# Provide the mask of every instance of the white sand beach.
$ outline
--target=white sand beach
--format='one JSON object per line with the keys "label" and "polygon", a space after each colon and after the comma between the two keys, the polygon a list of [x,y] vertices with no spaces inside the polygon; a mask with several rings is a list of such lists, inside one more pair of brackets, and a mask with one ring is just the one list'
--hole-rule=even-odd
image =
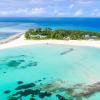
{"label": "white sand beach", "polygon": [[9,48],[18,47],[27,45],[38,44],[62,44],[66,45],[81,46],[87,46],[100,48],[100,41],[98,40],[26,40],[24,36],[25,35],[21,35],[20,37],[7,43],[1,44],[0,45],[0,49],[4,49]]}

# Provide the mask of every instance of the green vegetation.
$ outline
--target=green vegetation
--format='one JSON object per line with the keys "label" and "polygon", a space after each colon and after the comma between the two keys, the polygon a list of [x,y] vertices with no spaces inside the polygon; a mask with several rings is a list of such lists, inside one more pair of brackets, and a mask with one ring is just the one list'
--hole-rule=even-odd
{"label": "green vegetation", "polygon": [[59,29],[53,30],[49,28],[41,29],[43,28],[38,28],[36,29],[32,29],[28,30],[25,34],[26,39],[41,39],[39,40],[46,39],[53,39],[66,40],[70,39],[71,40],[86,39],[100,39],[100,33],[98,32],[91,32],[87,31],[73,30],[67,30]]}

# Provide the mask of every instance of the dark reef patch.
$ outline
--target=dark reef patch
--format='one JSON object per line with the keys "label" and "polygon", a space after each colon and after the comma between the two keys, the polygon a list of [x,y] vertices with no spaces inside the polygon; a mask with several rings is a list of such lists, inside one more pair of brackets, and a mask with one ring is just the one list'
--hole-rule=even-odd
{"label": "dark reef patch", "polygon": [[41,82],[43,80],[38,80],[38,82]]}
{"label": "dark reef patch", "polygon": [[58,94],[55,96],[57,96],[59,100],[69,100],[67,99],[66,99],[62,96]]}
{"label": "dark reef patch", "polygon": [[40,79],[34,82],[36,83],[40,83],[41,85],[43,84],[39,82],[44,82],[42,81],[46,80],[46,78],[41,78],[43,79]]}
{"label": "dark reef patch", "polygon": [[2,72],[5,74],[6,74],[6,72]]}
{"label": "dark reef patch", "polygon": [[[30,99],[28,100],[36,99],[37,97],[41,99],[39,100],[46,98],[44,97],[49,98],[52,96],[52,95],[56,97],[57,99],[58,100],[82,100],[84,98],[88,98],[92,95],[98,92],[100,92],[100,82],[92,84],[92,85],[81,84],[77,84],[69,85],[68,86],[67,81],[57,80],[55,81],[51,81],[47,83],[42,83],[42,85],[40,84],[28,83],[30,84],[18,85],[13,92],[12,90],[12,93],[14,93],[9,95],[10,97],[11,98],[7,100],[24,100],[23,97],[26,98],[24,97],[29,97]],[[7,90],[6,92],[8,95],[9,91],[9,90]],[[79,90],[81,91],[76,91]],[[15,99],[10,99],[13,98]],[[23,82],[22,80],[21,82]],[[42,79],[43,81],[43,78]]]}
{"label": "dark reef patch", "polygon": [[17,84],[20,84],[18,85],[25,83],[22,81],[18,81]]}
{"label": "dark reef patch", "polygon": [[[35,96],[36,97],[39,97],[41,99],[47,97],[49,97],[53,94],[51,93],[46,91],[42,91],[41,88],[38,87],[39,85],[32,83],[21,85],[19,84],[23,84],[23,81],[19,81],[16,83],[20,86],[17,86],[13,92],[13,94],[11,94],[8,96],[8,100],[25,100],[23,98],[24,96],[24,98],[28,96],[31,98],[28,100],[36,100]],[[41,81],[44,79],[46,78],[41,78],[43,79]]]}
{"label": "dark reef patch", "polygon": [[15,97],[11,96],[13,97],[9,97],[8,100],[18,100],[20,98]]}
{"label": "dark reef patch", "polygon": [[9,90],[4,91],[5,94],[8,94],[12,92]]}
{"label": "dark reef patch", "polygon": [[31,94],[33,95],[34,94],[34,90],[30,89],[26,89],[28,90],[20,91],[19,91],[14,94],[13,95],[13,96],[17,96],[20,95],[20,97],[26,96],[25,97]]}
{"label": "dark reef patch", "polygon": [[30,98],[30,100],[37,100],[34,98]]}
{"label": "dark reef patch", "polygon": [[37,66],[38,62],[33,62],[33,66]]}
{"label": "dark reef patch", "polygon": [[25,66],[21,66],[20,68],[24,69],[28,67]]}
{"label": "dark reef patch", "polygon": [[26,89],[34,87],[36,85],[33,83],[28,83],[30,84],[21,85],[14,89],[17,90]]}
{"label": "dark reef patch", "polygon": [[16,60],[18,61],[14,60],[12,60],[8,62],[7,66],[10,67],[15,67],[19,66],[23,61],[24,63],[24,60]]}
{"label": "dark reef patch", "polygon": [[35,95],[39,95],[40,94],[40,90],[27,89],[25,90],[18,91],[14,94],[12,94],[13,98],[15,95],[18,99],[19,98],[25,97],[31,95],[33,98]]}
{"label": "dark reef patch", "polygon": [[46,78],[43,78],[44,81]]}
{"label": "dark reef patch", "polygon": [[13,95],[13,96],[17,96],[20,95],[20,97],[23,93],[23,91],[18,91],[14,94]]}
{"label": "dark reef patch", "polygon": [[42,98],[51,96],[53,94],[46,92],[40,92],[39,97]]}
{"label": "dark reef patch", "polygon": [[27,66],[29,67],[36,66],[37,66],[38,62],[30,62]]}
{"label": "dark reef patch", "polygon": [[[12,55],[13,56],[2,57],[4,58],[0,59],[0,64],[5,65],[7,66],[0,68],[1,71],[2,69],[2,73],[4,73],[5,75],[6,71],[7,68],[9,71],[9,69],[12,70],[20,69],[24,69],[36,66],[38,65],[38,62],[35,60],[34,59],[33,55],[20,55],[16,56]],[[6,69],[5,69],[5,68],[6,68]]]}

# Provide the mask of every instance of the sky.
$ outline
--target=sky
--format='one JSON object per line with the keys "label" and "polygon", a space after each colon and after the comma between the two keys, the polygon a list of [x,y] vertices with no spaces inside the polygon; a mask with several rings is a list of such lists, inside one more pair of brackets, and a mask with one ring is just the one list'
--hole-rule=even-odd
{"label": "sky", "polygon": [[100,0],[0,0],[0,17],[100,17]]}

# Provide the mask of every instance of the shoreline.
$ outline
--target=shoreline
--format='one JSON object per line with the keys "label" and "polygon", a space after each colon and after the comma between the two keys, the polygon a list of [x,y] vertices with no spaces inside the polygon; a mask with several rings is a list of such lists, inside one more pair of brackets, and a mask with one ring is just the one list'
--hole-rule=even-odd
{"label": "shoreline", "polygon": [[5,41],[2,41],[2,43],[0,43],[0,50],[3,49],[11,48],[23,46],[35,44],[60,44],[64,45],[77,46],[84,46],[93,47],[100,48],[100,40],[26,40],[24,36],[24,33],[20,33],[20,34],[15,35],[9,38]]}
{"label": "shoreline", "polygon": [[18,33],[20,34],[16,34],[5,39],[1,40],[0,41],[0,45],[7,43],[8,43],[21,37],[22,34],[23,36],[23,33]]}

